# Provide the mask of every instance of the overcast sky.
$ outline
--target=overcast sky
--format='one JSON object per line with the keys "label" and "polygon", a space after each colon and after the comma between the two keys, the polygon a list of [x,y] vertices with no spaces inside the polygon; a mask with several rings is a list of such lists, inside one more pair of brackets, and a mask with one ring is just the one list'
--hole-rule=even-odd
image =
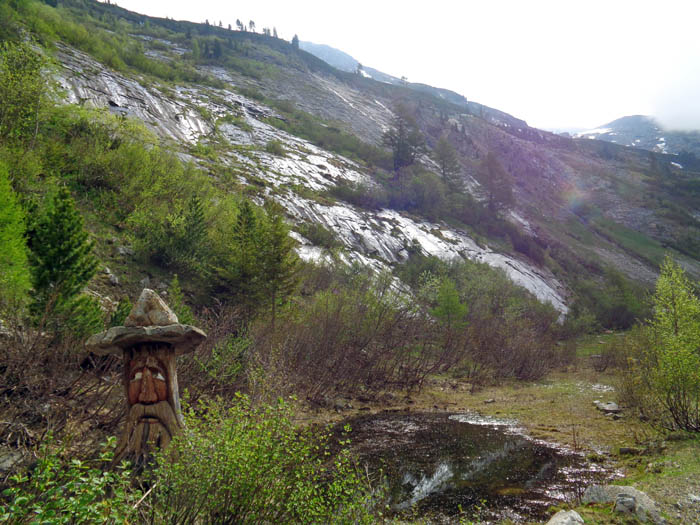
{"label": "overcast sky", "polygon": [[540,128],[593,128],[625,115],[642,114],[655,115],[671,128],[700,129],[700,0],[452,0],[411,1],[403,0],[359,0],[339,2],[331,0],[245,0],[227,1],[205,0],[115,0],[120,7],[155,16],[225,24],[253,20],[259,33],[263,27],[276,27],[281,38],[290,39],[296,32],[301,40],[330,45],[349,54],[365,65],[411,81],[451,89],[474,101],[505,111]]}

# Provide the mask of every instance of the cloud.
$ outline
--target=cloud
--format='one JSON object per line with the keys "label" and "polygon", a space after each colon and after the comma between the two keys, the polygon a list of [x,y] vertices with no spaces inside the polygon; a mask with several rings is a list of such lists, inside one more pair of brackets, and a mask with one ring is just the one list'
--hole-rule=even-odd
{"label": "cloud", "polygon": [[654,98],[652,109],[654,115],[665,129],[683,131],[700,130],[700,75],[700,71],[697,67],[698,57],[694,56],[691,60],[685,60],[681,62],[676,62],[672,70],[662,71],[657,72],[664,79]]}

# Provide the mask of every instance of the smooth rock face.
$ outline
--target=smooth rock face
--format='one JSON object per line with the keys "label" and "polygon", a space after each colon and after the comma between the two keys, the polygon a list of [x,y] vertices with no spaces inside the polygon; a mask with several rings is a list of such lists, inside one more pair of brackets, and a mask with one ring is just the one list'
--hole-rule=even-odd
{"label": "smooth rock face", "polygon": [[655,524],[661,524],[666,523],[665,519],[661,517],[654,501],[643,492],[629,486],[605,485],[592,485],[587,488],[582,498],[582,504],[595,503],[610,503],[615,502],[615,512],[634,513],[639,520],[643,522],[651,521]]}
{"label": "smooth rock face", "polygon": [[145,287],[129,315],[125,321],[124,326],[129,327],[162,326],[174,325],[178,323],[178,318],[156,292]]}
{"label": "smooth rock face", "polygon": [[576,525],[583,524],[584,521],[579,514],[575,511],[571,510],[572,511],[559,511],[548,521],[546,525]]}

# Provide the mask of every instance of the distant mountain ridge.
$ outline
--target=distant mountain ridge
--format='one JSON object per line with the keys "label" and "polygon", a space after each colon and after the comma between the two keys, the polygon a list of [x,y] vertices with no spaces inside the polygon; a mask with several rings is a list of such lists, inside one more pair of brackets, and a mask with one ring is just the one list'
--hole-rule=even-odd
{"label": "distant mountain ridge", "polygon": [[657,120],[652,117],[641,115],[634,115],[620,118],[594,129],[580,132],[574,135],[579,138],[597,139],[626,146],[649,150],[654,152],[678,155],[688,162],[698,161],[688,155],[700,157],[700,131],[693,131],[685,132],[666,130]]}
{"label": "distant mountain ridge", "polygon": [[[468,100],[465,96],[450,90],[419,83],[411,83],[362,64],[362,76],[384,83],[401,86],[434,96],[453,104],[464,107],[467,113],[486,119],[495,124],[508,127],[524,129],[529,127],[526,122],[502,111]],[[342,71],[355,73],[360,62],[349,54],[345,52],[324,44],[318,44],[306,41],[299,41],[299,48],[310,53],[330,65]]]}

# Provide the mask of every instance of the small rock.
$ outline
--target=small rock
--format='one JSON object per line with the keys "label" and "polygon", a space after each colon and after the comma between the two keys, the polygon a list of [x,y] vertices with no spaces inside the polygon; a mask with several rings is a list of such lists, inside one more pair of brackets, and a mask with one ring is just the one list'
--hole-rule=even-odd
{"label": "small rock", "polygon": [[139,281],[140,286],[145,289],[149,287],[151,283],[150,282],[150,278],[147,276]]}
{"label": "small rock", "polygon": [[614,511],[620,513],[626,514],[630,514],[635,513],[636,509],[636,497],[625,494],[618,494],[615,500],[615,504]]}
{"label": "small rock", "polygon": [[621,410],[617,404],[613,402],[604,402],[597,400],[594,403],[597,409],[608,414],[615,414],[621,412]]}
{"label": "small rock", "polygon": [[691,503],[696,504],[700,504],[700,496],[692,494],[688,494],[688,499]]}
{"label": "small rock", "polygon": [[111,268],[106,267],[104,268],[104,272],[106,275],[110,275],[112,273],[110,269]]}
{"label": "small rock", "polygon": [[133,256],[134,252],[132,248],[127,246],[121,246],[117,247],[117,253],[122,256]]}
{"label": "small rock", "polygon": [[110,273],[108,276],[109,281],[111,285],[115,286],[119,285],[119,281],[118,279],[114,274]]}
{"label": "small rock", "polygon": [[125,327],[162,326],[166,326],[179,323],[176,315],[154,291],[145,287],[140,296],[124,323]]}
{"label": "small rock", "polygon": [[577,525],[585,523],[581,516],[575,511],[562,511],[564,510],[558,512],[550,518],[546,525]]}
{"label": "small rock", "polygon": [[[605,485],[592,485],[587,487],[581,500],[583,504],[594,503],[610,503],[615,502],[617,510],[617,503],[621,496],[634,498],[634,513],[639,520],[643,522],[651,521],[658,525],[664,524],[665,520],[661,517],[654,501],[645,493],[629,486]],[[630,503],[627,499],[620,503],[620,508],[626,508]]]}
{"label": "small rock", "polygon": [[352,408],[351,404],[346,400],[342,398],[338,398],[334,400],[333,406],[336,411],[340,411]]}
{"label": "small rock", "polygon": [[19,451],[3,445],[4,446],[0,446],[0,472],[9,472],[14,466],[20,462],[24,455]]}
{"label": "small rock", "polygon": [[160,290],[166,290],[170,287],[164,282],[159,282],[157,286],[157,289]]}
{"label": "small rock", "polygon": [[495,399],[491,398],[484,401],[485,404],[490,404],[495,402]]}
{"label": "small rock", "polygon": [[632,447],[620,447],[619,452],[620,455],[638,455],[642,452],[640,450]]}

